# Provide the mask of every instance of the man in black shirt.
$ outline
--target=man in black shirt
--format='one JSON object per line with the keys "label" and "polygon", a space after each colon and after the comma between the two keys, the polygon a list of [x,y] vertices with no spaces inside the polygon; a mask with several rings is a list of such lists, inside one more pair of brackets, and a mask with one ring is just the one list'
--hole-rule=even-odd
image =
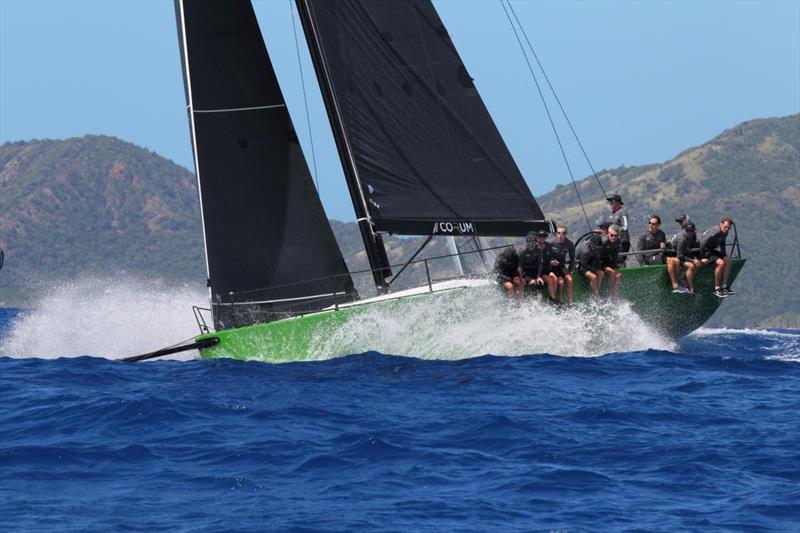
{"label": "man in black shirt", "polygon": [[575,268],[576,260],[574,243],[567,238],[568,231],[566,226],[557,226],[556,239],[552,243],[550,267],[551,272],[555,274],[558,280],[559,290],[559,298],[563,303],[565,288],[567,293],[568,303],[573,304],[573,279],[572,274]]}
{"label": "man in black shirt", "polygon": [[614,224],[609,227],[607,236],[603,240],[600,256],[600,265],[604,272],[612,295],[618,297],[620,283],[622,274],[619,270],[620,263],[618,254],[621,248],[621,244],[619,240],[621,229],[618,225]]}
{"label": "man in black shirt", "polygon": [[640,236],[638,241],[637,248],[638,251],[654,250],[653,252],[637,255],[637,259],[640,265],[647,265],[664,264],[664,259],[663,252],[666,246],[666,237],[663,231],[660,229],[661,221],[660,217],[656,215],[652,215],[649,219],[648,226],[648,231]]}
{"label": "man in black shirt", "polygon": [[524,286],[523,281],[518,272],[519,262],[519,256],[514,246],[509,246],[500,253],[496,258],[494,270],[497,282],[507,290],[509,296],[521,296]]}
{"label": "man in black shirt", "polygon": [[715,265],[715,287],[714,294],[720,298],[735,294],[728,286],[728,280],[731,268],[732,262],[726,251],[726,239],[729,231],[733,224],[732,218],[726,216],[722,218],[718,226],[714,226],[705,231],[699,241],[700,252],[700,256],[708,262]]}
{"label": "man in black shirt", "polygon": [[[672,293],[685,293],[694,294],[693,277],[697,269],[708,263],[708,259],[700,259],[698,251],[699,244],[696,234],[696,228],[694,222],[689,222],[684,224],[682,233],[678,234],[675,240],[675,257],[669,257],[667,261],[667,269],[673,289]],[[680,270],[680,266],[684,266],[686,269],[685,275],[687,288],[679,287],[678,280]]]}
{"label": "man in black shirt", "polygon": [[552,245],[546,240],[549,234],[548,231],[541,231],[537,232],[537,248],[540,256],[539,277],[548,288],[548,294],[551,300],[555,301],[558,284],[558,280],[557,276],[552,270]]}
{"label": "man in black shirt", "polygon": [[529,232],[526,236],[526,247],[523,251],[519,253],[519,264],[518,271],[524,282],[524,287],[536,290],[545,284],[541,277],[541,255],[537,243],[537,236],[535,232]]}
{"label": "man in black shirt", "polygon": [[[621,252],[625,253],[630,250],[630,243],[628,214],[627,210],[623,207],[624,203],[619,194],[614,194],[606,198],[610,205],[611,213],[609,219],[610,225],[616,225],[620,228],[618,238]],[[628,256],[623,256],[620,266],[623,266]]]}
{"label": "man in black shirt", "polygon": [[599,288],[604,276],[604,272],[600,266],[600,251],[603,244],[602,237],[598,234],[593,234],[584,241],[580,243],[576,250],[577,258],[577,272],[588,279],[595,297],[599,297]]}

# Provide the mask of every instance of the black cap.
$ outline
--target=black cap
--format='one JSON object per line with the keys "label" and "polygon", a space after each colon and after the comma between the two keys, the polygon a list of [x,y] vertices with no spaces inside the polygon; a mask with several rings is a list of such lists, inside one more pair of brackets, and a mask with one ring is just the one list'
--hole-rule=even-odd
{"label": "black cap", "polygon": [[589,237],[589,244],[594,247],[598,247],[602,246],[603,243],[601,235],[595,234]]}
{"label": "black cap", "polygon": [[536,232],[532,231],[527,234],[525,238],[526,242],[531,243],[536,242],[536,236],[537,236]]}
{"label": "black cap", "polygon": [[624,204],[623,200],[622,202],[622,197],[618,194],[613,194],[608,197],[607,196],[607,201],[610,202],[616,201],[620,203],[620,204]]}
{"label": "black cap", "polygon": [[597,225],[598,225],[599,228],[608,228],[612,225],[610,220],[600,220]]}
{"label": "black cap", "polygon": [[683,229],[693,231],[697,230],[696,229],[696,224],[690,221],[683,225]]}
{"label": "black cap", "polygon": [[549,232],[545,230],[540,230],[536,233],[537,237],[547,237],[549,236]]}
{"label": "black cap", "polygon": [[683,214],[676,218],[675,221],[676,222],[683,225],[685,223],[691,220],[688,214]]}

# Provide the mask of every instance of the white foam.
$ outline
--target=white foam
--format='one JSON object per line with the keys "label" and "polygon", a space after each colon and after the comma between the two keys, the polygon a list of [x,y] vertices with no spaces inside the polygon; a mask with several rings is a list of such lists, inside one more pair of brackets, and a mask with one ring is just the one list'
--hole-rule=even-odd
{"label": "white foam", "polygon": [[747,335],[750,336],[758,336],[770,340],[772,344],[763,348],[772,354],[765,356],[765,359],[772,360],[795,362],[800,362],[800,331],[777,331],[764,329],[748,328],[735,329],[731,328],[701,328],[690,335],[700,337],[729,336]]}
{"label": "white foam", "polygon": [[783,338],[800,340],[800,332],[778,331],[764,329],[750,328],[707,328],[703,327],[692,333],[691,336],[731,335],[757,335],[765,337]]}
{"label": "white foam", "polygon": [[373,350],[388,354],[405,355],[428,359],[462,359],[488,354],[513,356],[545,353],[567,356],[597,356],[610,353],[642,350],[650,348],[674,350],[676,345],[649,327],[624,303],[603,302],[576,306],[562,311],[530,299],[520,302],[510,300],[493,288],[486,290],[455,291],[396,306],[375,306],[363,313],[355,315],[342,326],[316,339],[311,357],[319,359],[336,354],[357,353]]}
{"label": "white foam", "polygon": [[[102,279],[94,278],[56,284],[44,291],[43,295],[31,310],[25,311],[14,319],[5,335],[0,340],[0,354],[15,357],[57,358],[87,355],[111,358],[116,358],[150,352],[195,336],[199,333],[191,309],[192,305],[208,306],[208,295],[203,291],[190,287],[164,287],[152,282],[134,279]],[[190,359],[198,356],[196,351],[173,355],[176,359]]]}

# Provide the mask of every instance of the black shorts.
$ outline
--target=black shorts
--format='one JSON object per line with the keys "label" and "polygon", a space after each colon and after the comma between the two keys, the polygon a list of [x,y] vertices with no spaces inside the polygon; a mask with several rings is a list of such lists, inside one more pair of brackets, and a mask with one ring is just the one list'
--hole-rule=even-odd
{"label": "black shorts", "polygon": [[716,261],[723,258],[718,255],[713,254],[711,255],[706,255],[705,258],[708,259],[709,263],[712,264],[716,264]]}
{"label": "black shorts", "polygon": [[550,268],[551,272],[560,278],[561,278],[565,277],[568,273],[565,267],[563,266],[558,266]]}
{"label": "black shorts", "polygon": [[522,278],[524,279],[526,289],[533,291],[538,291],[542,289],[542,285],[535,284],[531,284],[531,280],[532,281],[538,278],[538,276],[530,276],[526,275]]}
{"label": "black shorts", "polygon": [[584,275],[589,272],[596,273],[597,273],[597,269],[593,266],[588,267],[584,265],[580,264],[576,269],[576,270],[580,275]]}

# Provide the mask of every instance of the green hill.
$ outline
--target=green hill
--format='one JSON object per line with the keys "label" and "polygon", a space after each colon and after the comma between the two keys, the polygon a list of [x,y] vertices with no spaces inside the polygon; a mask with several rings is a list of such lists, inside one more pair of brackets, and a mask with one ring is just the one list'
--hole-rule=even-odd
{"label": "green hill", "polygon": [[[660,215],[663,222],[662,229],[669,235],[677,231],[678,225],[672,221],[682,213],[689,213],[701,231],[717,223],[723,215],[730,215],[736,223],[743,255],[748,256],[748,263],[737,282],[737,296],[728,300],[713,318],[714,324],[800,327],[800,270],[793,217],[800,208],[800,115],[749,121],[726,131],[703,145],[686,150],[671,160],[661,164],[619,168],[597,172],[605,190],[621,194],[630,213],[632,242],[645,231],[647,218],[652,214]],[[559,187],[539,199],[542,208],[551,218],[568,223],[573,232],[585,231],[586,224],[572,185]],[[594,177],[577,182],[583,200],[591,199],[585,206],[591,222],[609,211]]]}
{"label": "green hill", "polygon": [[43,280],[61,280],[83,275],[124,271],[166,280],[204,279],[202,232],[198,214],[196,185],[192,173],[152,152],[112,137],[86,136],[82,138],[7,143],[0,146],[0,240],[6,253],[6,263],[0,275],[0,302],[18,304],[27,302]]}
{"label": "green hill", "polygon": [[[0,305],[23,305],[33,299],[44,281],[65,280],[89,274],[114,275],[121,272],[164,281],[204,284],[205,272],[196,185],[192,173],[154,153],[112,137],[88,136],[81,138],[8,143],[0,145],[0,244],[6,251],[6,264],[0,275]],[[790,216],[800,208],[800,114],[787,117],[749,121],[725,132],[703,145],[687,150],[665,163],[599,171],[605,190],[622,194],[632,216],[632,238],[644,231],[646,218],[652,213],[661,215],[667,234],[678,228],[671,220],[687,211],[702,229],[715,223],[725,213],[736,220],[743,251],[750,260],[736,287],[740,294],[728,300],[713,320],[716,325],[800,326],[800,292],[795,285],[800,275]],[[572,185],[559,187],[538,199],[548,217],[568,223],[574,235],[584,232],[586,225]],[[356,224],[331,221],[350,270],[368,268]],[[607,211],[607,206],[593,177],[577,182],[591,221]],[[391,263],[401,263],[421,245],[421,238],[388,238],[387,247]],[[424,265],[407,270],[397,282],[399,288],[425,280]],[[439,260],[430,264],[435,278],[454,274],[450,260]],[[434,240],[420,257],[448,254],[443,241]],[[355,277],[363,293],[371,295],[369,274]]]}

